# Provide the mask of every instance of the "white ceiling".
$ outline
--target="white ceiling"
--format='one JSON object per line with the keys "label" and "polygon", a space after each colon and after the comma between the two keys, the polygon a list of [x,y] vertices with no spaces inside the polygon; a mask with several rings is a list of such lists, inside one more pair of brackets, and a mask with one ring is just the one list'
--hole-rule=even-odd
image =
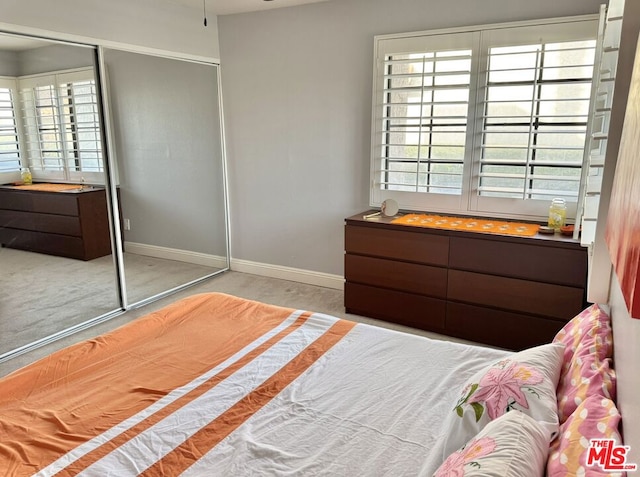
{"label": "white ceiling", "polygon": [[[331,0],[273,0],[269,1],[261,0],[165,0],[172,3],[203,10],[206,2],[206,13],[209,15],[224,15],[238,13],[242,13],[301,5],[322,2]],[[45,46],[52,43],[41,40],[28,39],[10,35],[0,34],[0,50],[19,51]]]}
{"label": "white ceiling", "polygon": [[195,8],[203,9],[206,2],[206,10],[207,14],[218,15],[223,15],[256,11],[287,7],[320,2],[329,0],[274,0],[270,1],[260,0],[167,0],[171,2],[184,5]]}

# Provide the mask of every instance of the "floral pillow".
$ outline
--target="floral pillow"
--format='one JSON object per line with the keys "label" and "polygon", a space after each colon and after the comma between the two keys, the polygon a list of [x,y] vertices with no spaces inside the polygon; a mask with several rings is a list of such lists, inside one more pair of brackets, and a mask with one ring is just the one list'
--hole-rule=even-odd
{"label": "floral pillow", "polygon": [[595,354],[601,359],[612,358],[612,332],[609,315],[597,304],[593,304],[584,310],[565,325],[556,335],[553,342],[565,344],[564,363],[563,373],[568,368],[574,356],[583,356],[587,354]]}
{"label": "floral pillow", "polygon": [[607,476],[612,477],[625,475],[620,472],[616,473],[606,472],[597,465],[587,465],[588,450],[591,439],[613,439],[617,446],[622,442],[618,430],[620,415],[613,401],[610,399],[595,395],[589,397],[579,405],[575,411],[560,428],[559,438],[552,443],[549,458],[547,464],[547,477],[586,477]]}
{"label": "floral pillow", "polygon": [[615,400],[616,396],[616,373],[610,366],[610,358],[601,360],[594,354],[574,358],[566,372],[562,374],[557,388],[558,410],[559,420],[561,424],[575,411],[578,406],[590,396],[596,396],[608,398]]}
{"label": "floral pillow", "polygon": [[445,422],[444,435],[444,458],[461,447],[493,420],[513,410],[524,412],[540,423],[546,432],[548,443],[554,438],[558,430],[556,387],[558,383],[564,348],[563,344],[547,344],[516,353],[486,368],[473,376],[463,388],[459,398]]}
{"label": "floral pillow", "polygon": [[491,422],[461,449],[454,452],[449,456],[435,473],[433,477],[473,477],[477,476],[490,477],[539,477],[543,475],[549,449],[549,442],[547,432],[534,420],[522,412],[512,411]]}

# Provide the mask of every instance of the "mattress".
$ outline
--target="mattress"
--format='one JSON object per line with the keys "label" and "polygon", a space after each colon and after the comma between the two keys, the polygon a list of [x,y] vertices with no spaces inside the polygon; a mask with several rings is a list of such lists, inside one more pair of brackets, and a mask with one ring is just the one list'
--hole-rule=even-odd
{"label": "mattress", "polygon": [[194,295],[104,335],[61,350],[0,380],[0,467],[8,475],[168,476],[331,475],[430,475],[442,461],[441,429],[445,414],[450,412],[462,385],[476,371],[510,352],[423,338],[316,313],[273,306],[215,293]]}

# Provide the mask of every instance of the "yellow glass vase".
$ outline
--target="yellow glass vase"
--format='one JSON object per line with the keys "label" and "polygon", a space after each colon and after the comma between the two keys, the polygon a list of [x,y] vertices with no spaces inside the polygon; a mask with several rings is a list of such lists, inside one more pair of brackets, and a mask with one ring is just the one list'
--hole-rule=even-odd
{"label": "yellow glass vase", "polygon": [[27,166],[27,168],[22,168],[21,171],[21,179],[23,184],[26,185],[31,185],[32,183],[32,175],[30,170]]}

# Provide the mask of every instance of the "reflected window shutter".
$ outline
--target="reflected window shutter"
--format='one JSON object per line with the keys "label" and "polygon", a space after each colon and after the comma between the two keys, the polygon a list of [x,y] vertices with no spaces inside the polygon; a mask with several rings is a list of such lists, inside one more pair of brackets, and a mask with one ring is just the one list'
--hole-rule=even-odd
{"label": "reflected window shutter", "polygon": [[74,181],[102,182],[104,170],[98,100],[97,91],[92,69],[82,69],[46,75],[19,78],[22,119],[25,132],[26,152],[34,173],[40,179]]}
{"label": "reflected window shutter", "polygon": [[0,87],[0,172],[6,172],[15,171],[20,169],[20,154],[18,133],[14,103],[14,93],[11,87]]}
{"label": "reflected window shutter", "polygon": [[20,98],[23,123],[25,127],[27,139],[27,152],[30,166],[34,169],[34,173],[40,171],[63,171],[64,167],[61,137],[61,129],[56,92],[54,85],[37,85],[22,87],[20,91]]}
{"label": "reflected window shutter", "polygon": [[60,106],[60,115],[64,133],[64,147],[68,170],[84,172],[103,172],[99,116],[95,80],[89,80],[83,81],[66,82],[58,84],[58,95]]}

